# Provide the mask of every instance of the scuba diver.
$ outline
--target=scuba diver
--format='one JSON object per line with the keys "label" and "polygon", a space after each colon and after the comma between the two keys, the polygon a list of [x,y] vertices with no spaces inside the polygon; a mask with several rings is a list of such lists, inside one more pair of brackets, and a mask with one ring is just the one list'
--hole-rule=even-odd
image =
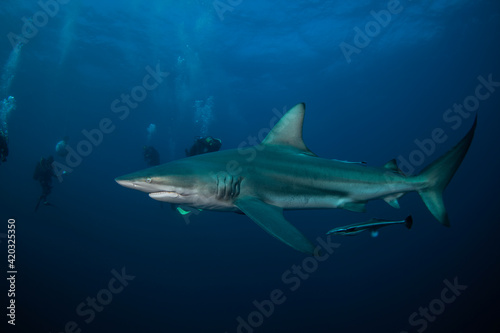
{"label": "scuba diver", "polygon": [[2,162],[6,162],[6,157],[7,157],[9,152],[7,142],[8,144],[8,139],[1,130],[0,132],[0,161]]}
{"label": "scuba diver", "polygon": [[51,193],[52,185],[52,177],[56,177],[52,167],[52,163],[54,162],[54,158],[51,155],[47,158],[41,158],[37,164],[33,175],[33,179],[39,182],[42,188],[42,193],[39,199],[35,208],[35,211],[37,211],[41,202],[44,206],[55,206],[47,201],[47,196]]}
{"label": "scuba diver", "polygon": [[65,158],[69,152],[67,148],[69,137],[67,136],[65,136],[62,140],[57,143],[55,149],[56,152],[60,157]]}
{"label": "scuba diver", "polygon": [[186,156],[193,156],[206,153],[213,152],[220,150],[222,143],[220,139],[214,138],[210,136],[206,137],[198,137],[193,145],[188,152],[187,148],[185,151],[186,152]]}
{"label": "scuba diver", "polygon": [[143,153],[144,159],[146,162],[148,166],[153,167],[151,166],[156,166],[160,164],[160,159],[159,152],[152,146],[143,146]]}

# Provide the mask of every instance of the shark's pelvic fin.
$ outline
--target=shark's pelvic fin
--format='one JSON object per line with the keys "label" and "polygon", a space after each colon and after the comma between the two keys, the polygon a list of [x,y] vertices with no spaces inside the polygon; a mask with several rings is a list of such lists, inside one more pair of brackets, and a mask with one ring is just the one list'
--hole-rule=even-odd
{"label": "shark's pelvic fin", "polygon": [[442,196],[444,190],[459,167],[465,156],[469,148],[472,141],[477,123],[477,115],[473,126],[462,140],[458,144],[445,154],[428,166],[416,177],[428,184],[425,189],[418,191],[427,207],[434,217],[441,223],[446,226],[450,225],[449,219],[445,208]]}
{"label": "shark's pelvic fin", "polygon": [[247,197],[237,199],[234,204],[251,219],[270,234],[288,245],[299,251],[309,254],[314,254],[315,246],[299,231],[284,218],[282,212],[283,212],[282,208],[268,204],[254,197]]}
{"label": "shark's pelvic fin", "polygon": [[303,140],[302,134],[305,111],[305,103],[300,103],[295,106],[286,113],[268,134],[261,144],[264,145],[275,145],[292,147],[299,150],[306,155],[317,156],[308,149]]}

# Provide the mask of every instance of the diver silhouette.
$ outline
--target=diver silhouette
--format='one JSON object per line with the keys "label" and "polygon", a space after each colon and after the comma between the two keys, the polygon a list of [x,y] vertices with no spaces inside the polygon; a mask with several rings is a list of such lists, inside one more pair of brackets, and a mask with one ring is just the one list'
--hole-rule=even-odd
{"label": "diver silhouette", "polygon": [[189,150],[185,149],[186,156],[193,156],[206,153],[213,152],[220,150],[222,143],[220,139],[214,138],[210,136],[205,137],[198,137],[193,145]]}
{"label": "diver silhouette", "polygon": [[54,159],[51,155],[47,158],[41,158],[37,164],[33,175],[33,179],[39,182],[42,188],[42,193],[39,198],[34,211],[37,211],[40,205],[50,206],[55,207],[54,205],[47,201],[47,196],[51,193],[52,187],[52,179],[55,175],[52,166],[53,161],[54,163]]}
{"label": "diver silhouette", "polygon": [[8,139],[6,135],[0,129],[0,162],[6,162],[6,157],[7,157],[9,153],[8,146]]}
{"label": "diver silhouette", "polygon": [[152,146],[143,146],[143,153],[144,159],[146,162],[148,166],[156,166],[160,164],[160,157],[158,151]]}

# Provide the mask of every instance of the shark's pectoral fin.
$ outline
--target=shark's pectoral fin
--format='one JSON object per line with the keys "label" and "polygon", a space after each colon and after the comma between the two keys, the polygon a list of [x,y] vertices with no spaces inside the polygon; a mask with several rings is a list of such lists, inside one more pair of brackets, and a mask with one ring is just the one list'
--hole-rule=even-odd
{"label": "shark's pectoral fin", "polygon": [[236,207],[237,207],[261,227],[273,236],[297,250],[309,254],[313,254],[315,247],[307,238],[284,218],[282,213],[282,209],[278,207],[264,203],[264,202],[254,197],[238,198],[234,203]]}

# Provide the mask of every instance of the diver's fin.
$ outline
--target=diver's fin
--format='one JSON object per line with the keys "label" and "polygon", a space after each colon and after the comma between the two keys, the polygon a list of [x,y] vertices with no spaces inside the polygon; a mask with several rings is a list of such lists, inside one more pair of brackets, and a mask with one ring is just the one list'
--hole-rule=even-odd
{"label": "diver's fin", "polygon": [[449,219],[443,202],[442,193],[459,167],[467,152],[472,141],[477,123],[477,115],[473,125],[465,136],[458,144],[445,154],[428,166],[416,177],[427,184],[426,188],[418,192],[429,210],[436,219],[442,224],[446,226],[450,225]]}
{"label": "diver's fin", "polygon": [[261,227],[273,236],[297,250],[309,254],[313,254],[315,247],[307,238],[284,218],[282,213],[282,209],[276,206],[270,205],[254,197],[244,197],[236,200],[234,204],[250,218]]}

